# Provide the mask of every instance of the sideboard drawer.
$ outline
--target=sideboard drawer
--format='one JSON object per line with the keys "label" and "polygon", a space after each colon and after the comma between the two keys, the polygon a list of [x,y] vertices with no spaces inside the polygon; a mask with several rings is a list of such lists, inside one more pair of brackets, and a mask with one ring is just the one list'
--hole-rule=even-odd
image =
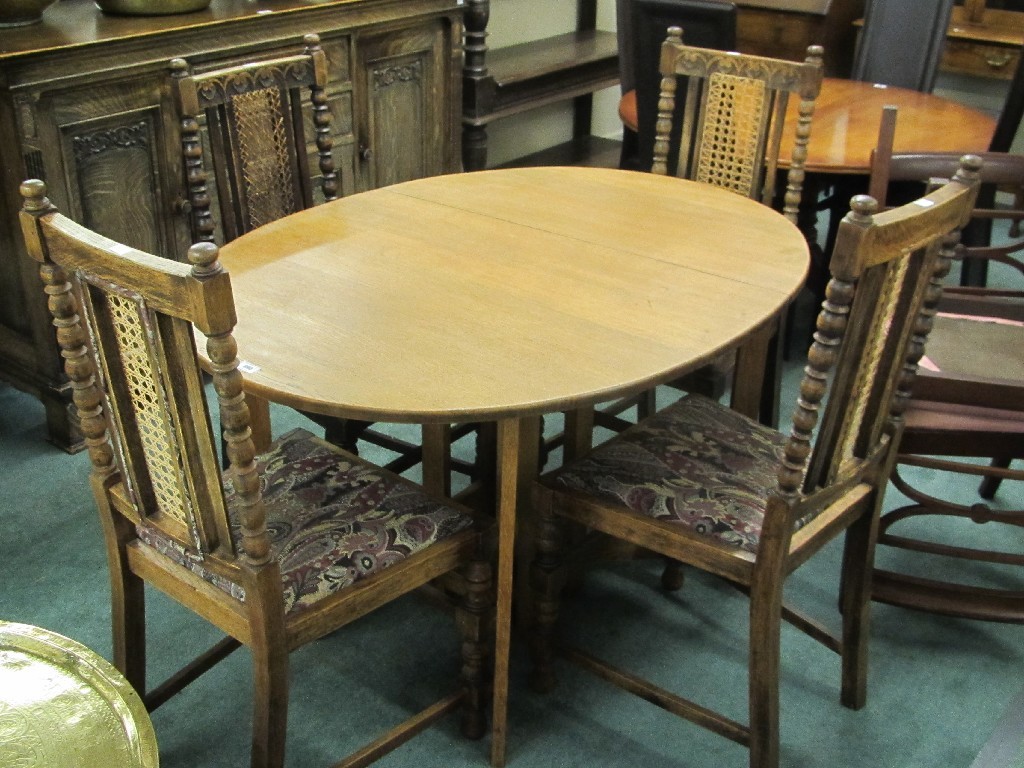
{"label": "sideboard drawer", "polygon": [[1012,79],[1021,55],[1021,48],[953,40],[947,39],[940,66],[943,71],[1007,80]]}

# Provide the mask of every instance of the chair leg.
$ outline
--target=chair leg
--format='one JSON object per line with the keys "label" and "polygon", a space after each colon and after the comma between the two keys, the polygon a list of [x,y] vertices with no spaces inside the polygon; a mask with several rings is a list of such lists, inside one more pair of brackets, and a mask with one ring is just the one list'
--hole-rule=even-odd
{"label": "chair leg", "polygon": [[266,635],[254,640],[251,650],[254,675],[254,697],[251,768],[283,768],[285,749],[289,687],[288,682],[288,655],[283,642],[273,642]]}
{"label": "chair leg", "polygon": [[[127,544],[135,538],[134,526],[126,520],[108,513],[100,516],[104,520],[111,593],[111,618],[113,659],[115,667],[120,671],[140,696],[145,700],[146,690],[146,638],[144,581],[131,571],[128,559]],[[97,496],[106,505],[106,495]]]}
{"label": "chair leg", "polygon": [[259,570],[253,583],[246,588],[252,634],[250,649],[252,658],[254,682],[254,693],[251,768],[284,768],[289,690],[289,662],[285,628],[280,596],[280,576],[277,568],[267,567]]}
{"label": "chair leg", "polygon": [[[982,481],[979,488],[979,495],[987,500],[992,500],[997,492],[1001,482],[1001,478],[995,477],[985,477]],[[994,457],[991,463],[991,467],[998,469],[1008,469],[1010,465],[1011,461],[1009,457]]]}
{"label": "chair leg", "polygon": [[484,669],[493,640],[494,608],[492,573],[490,565],[483,561],[474,561],[467,566],[465,574],[467,585],[464,601],[457,607],[457,621],[462,637],[462,659],[461,682],[466,694],[461,725],[462,734],[468,739],[480,739],[486,732],[485,704],[487,697]]}
{"label": "chair leg", "polygon": [[671,558],[665,558],[665,566],[661,578],[662,587],[667,591],[677,591],[682,588],[685,578],[685,574],[684,565],[680,562]]}
{"label": "chair leg", "polygon": [[144,581],[128,570],[126,563],[117,573],[111,572],[113,653],[115,665],[141,697],[146,697],[146,642]]}
{"label": "chair leg", "polygon": [[354,454],[358,454],[357,443],[360,437],[370,426],[372,422],[350,419],[331,419],[324,422],[325,431],[324,439]]}
{"label": "chair leg", "polygon": [[842,618],[842,673],[841,704],[852,709],[860,709],[866,702],[868,647],[870,624],[871,580],[878,523],[878,515],[867,511],[846,531],[842,564],[840,607]]}
{"label": "chair leg", "polygon": [[779,768],[779,688],[781,629],[781,588],[770,588],[766,590],[753,589],[750,596],[749,681],[749,742],[751,768]]}
{"label": "chair leg", "polygon": [[554,652],[553,634],[559,608],[559,599],[566,580],[561,550],[563,533],[549,502],[540,501],[538,505],[536,555],[531,567],[530,576],[532,592],[534,599],[534,624],[530,633],[530,647],[533,665],[530,678],[530,685],[535,692],[544,693],[552,690],[556,683],[553,666]]}

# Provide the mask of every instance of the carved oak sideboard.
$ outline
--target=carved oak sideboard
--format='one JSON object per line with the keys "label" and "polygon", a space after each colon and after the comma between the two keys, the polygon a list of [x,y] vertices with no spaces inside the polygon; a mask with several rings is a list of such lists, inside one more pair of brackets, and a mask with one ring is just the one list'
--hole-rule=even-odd
{"label": "carved oak sideboard", "polygon": [[300,49],[304,33],[318,32],[329,62],[328,95],[342,195],[410,179],[459,170],[463,21],[461,0],[214,0],[208,10],[178,16],[120,17],[103,15],[90,0],[60,0],[45,11],[41,24],[0,31],[0,378],[44,402],[49,440],[70,451],[80,442],[38,276],[24,252],[17,217],[20,181],[30,176],[46,180],[52,201],[67,215],[113,239],[170,258],[182,258],[189,244],[185,185],[169,77],[169,60],[183,56],[197,72]]}

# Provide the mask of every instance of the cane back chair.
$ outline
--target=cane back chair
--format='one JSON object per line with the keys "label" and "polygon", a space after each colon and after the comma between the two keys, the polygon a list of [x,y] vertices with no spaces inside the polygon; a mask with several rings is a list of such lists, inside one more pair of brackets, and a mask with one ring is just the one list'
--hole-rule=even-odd
{"label": "cane back chair", "polygon": [[[536,620],[532,638],[534,687],[543,692],[554,685],[555,624],[565,570],[561,518],[722,577],[749,593],[749,722],[744,724],[659,687],[584,650],[558,644],[563,655],[630,692],[750,748],[751,766],[773,768],[779,765],[780,620],[787,619],[842,656],[842,704],[857,709],[865,703],[871,566],[877,514],[901,428],[901,413],[941,287],[938,281],[976,196],[977,158],[967,158],[954,180],[930,196],[899,209],[873,216],[875,202],[859,195],[844,222],[832,264],[832,276],[810,351],[789,438],[698,394],[688,396],[539,480],[535,498],[538,518],[537,555],[532,565]],[[837,637],[817,623],[782,606],[784,580],[823,545],[846,531],[841,584],[842,634]],[[831,389],[816,433],[821,402]]]}
{"label": "cane back chair", "polygon": [[[809,46],[805,62],[794,62],[684,45],[682,28],[670,26],[661,50],[660,70],[662,77],[655,138],[652,173],[674,175],[722,187],[772,206],[776,204],[778,157],[789,97],[800,99],[795,143],[786,176],[787,182],[781,206],[786,217],[796,223],[804,176],[803,169],[814,106],[823,78],[822,47]],[[769,356],[761,408],[763,422],[777,424],[781,358],[777,324],[760,331]],[[672,385],[717,397],[722,395],[734,358],[730,354]],[[615,416],[633,403],[633,399],[608,405],[594,414],[596,424],[622,430],[627,424]],[[638,417],[643,419],[655,410],[655,392],[645,392],[637,403]],[[680,108],[676,94],[679,81],[686,81]]]}
{"label": "cane back chair", "polygon": [[[770,205],[775,202],[776,173],[787,105],[790,97],[800,98],[795,144],[788,168],[783,213],[795,223],[802,190],[803,169],[814,106],[823,79],[822,47],[809,46],[805,62],[794,62],[684,45],[682,28],[672,27],[662,48],[660,68],[662,79],[652,172],[675,175],[723,187]],[[686,78],[682,119],[673,123],[678,78]],[[673,131],[680,131],[679,150],[673,148]]]}
{"label": "cane back chair", "polygon": [[[872,596],[881,602],[967,618],[1024,623],[1024,549],[1020,546],[1024,512],[1020,500],[1024,469],[1011,465],[1024,459],[1024,281],[1023,240],[998,231],[990,246],[962,246],[957,255],[958,261],[989,264],[1005,273],[999,287],[946,286],[938,311],[929,351],[905,415],[906,424],[892,481],[909,501],[881,517],[878,543],[884,546],[884,567],[875,568]],[[948,153],[892,154],[884,141],[873,157],[872,185],[883,196],[889,183],[939,183],[955,172],[956,158]],[[979,180],[991,190],[997,188],[1019,194],[1024,191],[1024,156],[985,152]],[[978,497],[930,491],[915,467],[926,469],[928,478],[979,478]],[[974,221],[1015,223],[1024,218],[1024,211],[1014,208],[977,208],[973,213]],[[998,495],[1000,485],[1012,483]]]}
{"label": "cane back chair", "polygon": [[[471,737],[483,735],[481,666],[488,632],[490,568],[476,557],[482,526],[470,512],[299,429],[284,434],[256,456],[232,332],[236,320],[229,277],[217,260],[217,246],[209,242],[193,245],[186,264],[135,251],[80,227],[58,213],[48,201],[42,181],[23,183],[22,227],[30,256],[37,259],[92,464],[91,482],[103,525],[111,581],[114,662],[152,711],[242,644],[251,650],[254,684],[251,766],[281,766],[284,760],[290,653],[439,576],[462,573],[465,599],[458,613],[464,658],[459,689],[339,765],[364,765],[399,744],[446,712],[465,706],[464,732]],[[157,588],[226,633],[226,638],[153,690],[146,686],[145,583]],[[227,451],[227,470],[219,468],[193,332],[203,333]]]}
{"label": "cane back chair", "polygon": [[[193,241],[214,242],[219,224],[219,242],[227,242],[257,227],[315,204],[302,102],[304,89],[308,89],[323,201],[337,198],[338,178],[332,155],[331,115],[326,101],[327,63],[317,35],[305,35],[305,50],[295,55],[257,61],[195,74],[184,59],[171,60],[171,83],[178,112]],[[205,152],[201,122],[205,122],[208,148]],[[216,221],[210,211],[215,199],[218,216]],[[210,189],[208,167],[215,183]]]}
{"label": "cane back chair", "polygon": [[[185,59],[173,59],[170,64],[172,88],[178,113],[193,242],[230,242],[248,231],[315,204],[336,199],[340,187],[332,152],[331,115],[326,98],[327,61],[316,34],[305,35],[303,51],[294,55],[259,60],[204,72],[194,72]],[[316,414],[304,414],[325,428],[328,440],[355,452],[359,438],[398,454],[387,468],[400,472],[421,461],[422,447],[372,428],[364,421],[325,418]],[[311,138],[314,142],[319,184],[311,173]],[[308,94],[309,107],[303,105],[304,94]]]}

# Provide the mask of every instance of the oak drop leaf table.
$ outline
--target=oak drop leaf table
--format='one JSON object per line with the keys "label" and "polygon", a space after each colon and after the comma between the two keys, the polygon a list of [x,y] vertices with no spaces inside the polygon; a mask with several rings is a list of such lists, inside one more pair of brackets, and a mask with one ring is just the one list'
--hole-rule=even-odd
{"label": "oak drop leaf table", "polygon": [[807,243],[797,228],[772,209],[725,190],[679,179],[615,170],[587,168],[531,168],[436,176],[365,192],[297,213],[249,233],[222,248],[221,261],[230,273],[239,320],[235,332],[249,396],[324,415],[378,422],[425,424],[425,428],[459,422],[497,423],[498,599],[491,764],[504,765],[514,552],[522,566],[529,536],[516,537],[517,511],[528,517],[531,484],[538,473],[539,418],[546,413],[567,412],[565,453],[572,456],[590,444],[593,405],[638,392],[702,366],[722,350],[739,347],[738,368],[746,385],[735,388],[733,407],[756,415],[766,348],[782,313],[804,283],[809,259]]}

